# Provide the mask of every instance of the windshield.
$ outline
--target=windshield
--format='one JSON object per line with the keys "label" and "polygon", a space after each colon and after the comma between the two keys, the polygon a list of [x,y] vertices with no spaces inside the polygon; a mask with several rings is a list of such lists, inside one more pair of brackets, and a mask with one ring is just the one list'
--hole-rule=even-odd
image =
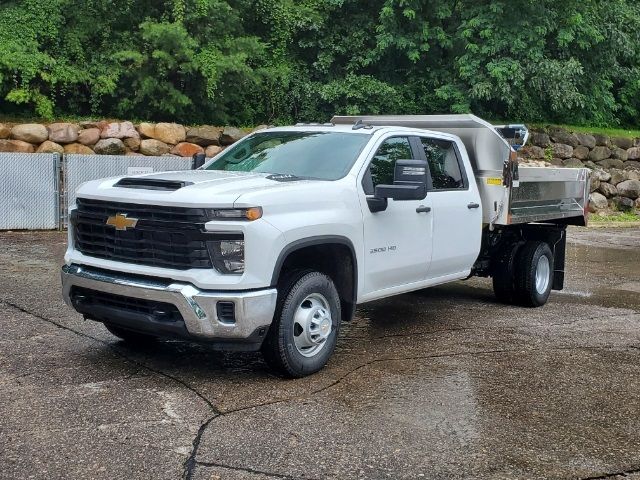
{"label": "windshield", "polygon": [[369,135],[335,132],[265,132],[255,134],[231,147],[219,158],[205,167],[208,170],[254,172],[291,175],[302,178],[329,180],[338,180],[346,175],[362,149],[370,138]]}

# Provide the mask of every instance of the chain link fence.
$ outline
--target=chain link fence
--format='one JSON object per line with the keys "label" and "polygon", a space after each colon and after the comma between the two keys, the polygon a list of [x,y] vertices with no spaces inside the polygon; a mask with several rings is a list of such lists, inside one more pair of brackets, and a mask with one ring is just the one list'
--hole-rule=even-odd
{"label": "chain link fence", "polygon": [[77,189],[82,183],[107,177],[126,176],[165,171],[190,170],[193,162],[192,158],[174,157],[117,156],[93,155],[75,155],[12,153],[0,153],[0,230],[36,230],[57,229],[66,226],[68,207],[75,203]]}
{"label": "chain link fence", "polygon": [[0,153],[0,230],[18,230],[57,229],[60,224],[59,181],[60,169],[60,158],[59,154]]}

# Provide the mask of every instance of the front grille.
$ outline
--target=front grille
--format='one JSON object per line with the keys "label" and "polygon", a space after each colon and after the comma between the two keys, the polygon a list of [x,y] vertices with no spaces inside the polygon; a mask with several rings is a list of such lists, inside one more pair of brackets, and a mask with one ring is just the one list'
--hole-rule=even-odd
{"label": "front grille", "polygon": [[[77,209],[72,212],[71,219],[74,234],[75,248],[83,254],[93,257],[129,263],[175,269],[213,268],[206,241],[217,239],[221,235],[204,232],[204,223],[209,220],[206,209],[156,206],[93,200],[77,198]],[[137,219],[136,225],[123,231],[107,224],[108,219],[117,215],[126,215],[126,219]]]}
{"label": "front grille", "polygon": [[165,322],[182,322],[183,318],[180,312],[176,306],[172,304],[161,302],[122,296],[80,287],[73,287],[70,293],[70,297],[73,303],[83,310],[91,310],[91,307],[101,306],[119,310],[120,311],[141,314],[151,317],[156,321]]}

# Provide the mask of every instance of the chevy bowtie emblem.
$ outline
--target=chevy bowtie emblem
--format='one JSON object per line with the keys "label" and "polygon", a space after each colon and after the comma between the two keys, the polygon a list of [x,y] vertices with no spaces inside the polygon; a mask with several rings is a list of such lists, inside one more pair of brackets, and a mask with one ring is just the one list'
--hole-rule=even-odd
{"label": "chevy bowtie emblem", "polygon": [[114,216],[111,216],[107,219],[106,224],[107,225],[115,227],[115,229],[120,231],[124,231],[130,228],[135,228],[139,219],[133,218],[127,218],[127,214],[121,214],[119,213]]}

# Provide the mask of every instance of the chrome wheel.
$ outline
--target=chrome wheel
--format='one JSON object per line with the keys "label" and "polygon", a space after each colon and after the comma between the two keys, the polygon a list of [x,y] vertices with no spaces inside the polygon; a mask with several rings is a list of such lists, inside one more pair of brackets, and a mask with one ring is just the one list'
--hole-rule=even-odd
{"label": "chrome wheel", "polygon": [[294,341],[296,348],[300,354],[306,357],[313,357],[326,346],[326,341],[333,329],[332,323],[331,312],[327,299],[322,295],[318,293],[312,293],[303,300],[298,307],[294,315],[293,327]]}
{"label": "chrome wheel", "polygon": [[547,290],[548,286],[550,282],[550,265],[549,258],[545,255],[541,255],[539,259],[536,267],[535,280],[535,284],[536,290],[538,294],[544,294]]}

